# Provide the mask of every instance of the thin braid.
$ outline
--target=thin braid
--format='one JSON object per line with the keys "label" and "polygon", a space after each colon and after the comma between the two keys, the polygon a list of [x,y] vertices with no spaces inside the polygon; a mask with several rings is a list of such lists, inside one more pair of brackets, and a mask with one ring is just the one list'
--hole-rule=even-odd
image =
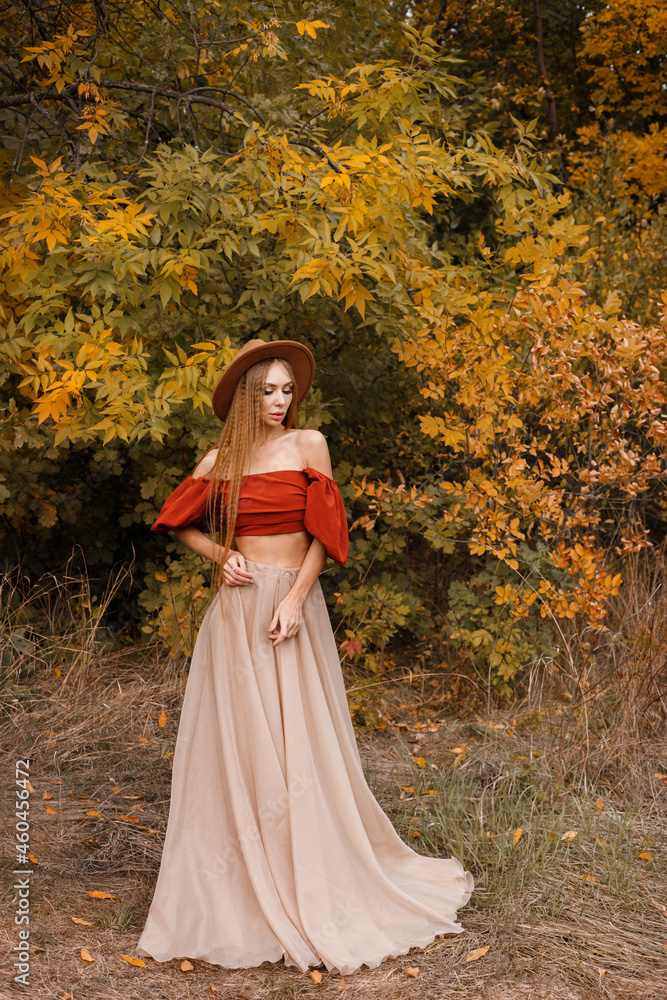
{"label": "thin braid", "polygon": [[282,358],[268,358],[253,365],[238,379],[227,417],[217,443],[218,454],[209,478],[211,482],[207,498],[206,515],[216,541],[222,550],[220,558],[214,563],[212,585],[215,591],[224,585],[223,566],[231,550],[238,513],[241,484],[251,465],[254,449],[263,439],[265,432],[262,419],[262,399],[267,372],[276,359],[285,367],[293,384],[292,399],[283,422],[288,430],[298,425],[298,390],[295,373],[291,364]]}

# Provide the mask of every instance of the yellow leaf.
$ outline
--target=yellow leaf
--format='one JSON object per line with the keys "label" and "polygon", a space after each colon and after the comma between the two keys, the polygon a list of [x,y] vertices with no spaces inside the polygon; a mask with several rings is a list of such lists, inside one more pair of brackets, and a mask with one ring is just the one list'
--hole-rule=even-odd
{"label": "yellow leaf", "polygon": [[91,926],[91,922],[86,921],[80,918],[75,917],[71,917],[71,919],[75,924],[83,926]]}
{"label": "yellow leaf", "polygon": [[85,813],[86,816],[92,816],[100,818],[103,818],[99,812],[95,810],[90,810]]}
{"label": "yellow leaf", "polygon": [[103,891],[95,890],[89,890],[88,895],[94,898],[101,899],[114,899],[118,897],[111,894]]}
{"label": "yellow leaf", "polygon": [[121,954],[121,959],[127,963],[135,967],[141,968],[145,968],[145,963],[142,959],[138,958],[134,958]]}
{"label": "yellow leaf", "polygon": [[476,961],[482,957],[490,950],[490,946],[485,946],[474,950],[468,953],[465,958],[465,961],[468,962]]}
{"label": "yellow leaf", "polygon": [[90,953],[86,948],[81,948],[80,953],[81,959],[86,962],[93,962],[94,960]]}
{"label": "yellow leaf", "polygon": [[316,969],[312,969],[308,974],[315,983],[320,983],[322,980],[322,974]]}
{"label": "yellow leaf", "polygon": [[582,876],[583,880],[588,883],[594,883],[597,881],[596,880],[595,876],[589,874],[585,874],[583,875]]}
{"label": "yellow leaf", "polygon": [[160,582],[167,582],[168,579],[167,574],[161,571],[156,571],[155,574],[155,578]]}
{"label": "yellow leaf", "polygon": [[29,853],[27,856],[30,861],[34,864],[38,864],[39,863],[37,858],[36,857],[33,853]]}
{"label": "yellow leaf", "polygon": [[639,853],[637,857],[646,860],[652,860],[652,856],[650,853],[646,852],[641,852],[643,853]]}
{"label": "yellow leaf", "polygon": [[160,727],[164,727],[166,725],[167,719],[167,714],[165,710],[163,710],[160,715],[158,721],[158,723]]}
{"label": "yellow leaf", "polygon": [[194,966],[189,960],[184,960],[180,965],[180,970],[183,972],[188,972],[194,970]]}
{"label": "yellow leaf", "polygon": [[597,809],[599,810],[603,810],[604,808],[604,804],[602,799],[601,798],[597,798],[595,804]]}
{"label": "yellow leaf", "polygon": [[522,828],[517,828],[514,832],[512,838],[512,842],[513,846],[516,846],[521,838],[523,832]]}
{"label": "yellow leaf", "polygon": [[564,833],[560,838],[561,841],[570,841],[574,840],[577,836],[579,832],[572,830]]}

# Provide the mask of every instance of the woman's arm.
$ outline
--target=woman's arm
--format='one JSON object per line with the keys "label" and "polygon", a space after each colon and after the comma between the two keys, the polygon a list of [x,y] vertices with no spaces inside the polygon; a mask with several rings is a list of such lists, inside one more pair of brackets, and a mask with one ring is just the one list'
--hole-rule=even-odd
{"label": "woman's arm", "polygon": [[[285,639],[293,637],[297,633],[302,621],[302,605],[310,590],[322,571],[327,557],[326,549],[323,543],[314,537],[295,581],[288,595],[279,605],[269,627],[269,636],[273,641],[274,648]],[[301,454],[304,465],[332,477],[332,468],[326,439],[321,432],[314,430],[300,431],[302,444]]]}
{"label": "woman's arm", "polygon": [[302,605],[310,590],[320,574],[326,560],[326,548],[318,539],[313,539],[294,583],[288,594],[279,604],[269,626],[269,637],[273,642],[274,647],[288,638],[295,636],[302,624]]}

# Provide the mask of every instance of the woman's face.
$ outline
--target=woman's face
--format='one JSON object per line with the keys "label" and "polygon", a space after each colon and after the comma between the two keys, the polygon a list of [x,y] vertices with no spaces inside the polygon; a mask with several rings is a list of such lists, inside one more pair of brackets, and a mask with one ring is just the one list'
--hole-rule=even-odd
{"label": "woman's face", "polygon": [[281,362],[275,360],[267,371],[262,398],[262,413],[264,425],[268,428],[280,426],[287,413],[292,400],[293,392],[293,383],[287,370]]}

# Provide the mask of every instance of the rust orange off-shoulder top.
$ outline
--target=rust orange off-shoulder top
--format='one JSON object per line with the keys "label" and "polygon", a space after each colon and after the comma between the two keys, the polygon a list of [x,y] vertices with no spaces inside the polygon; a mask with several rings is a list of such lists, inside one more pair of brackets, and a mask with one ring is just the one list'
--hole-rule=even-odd
{"label": "rust orange off-shoulder top", "polygon": [[[287,533],[305,530],[324,544],[328,555],[341,566],[346,562],[348,551],[348,528],[344,504],[336,482],[317,470],[308,467],[302,470],[285,470],[247,475],[242,482],[234,535],[262,535]],[[165,532],[178,527],[195,526],[210,531],[210,527],[206,522],[206,502],[211,481],[205,477],[194,478],[189,475],[167,498],[151,531]]]}

